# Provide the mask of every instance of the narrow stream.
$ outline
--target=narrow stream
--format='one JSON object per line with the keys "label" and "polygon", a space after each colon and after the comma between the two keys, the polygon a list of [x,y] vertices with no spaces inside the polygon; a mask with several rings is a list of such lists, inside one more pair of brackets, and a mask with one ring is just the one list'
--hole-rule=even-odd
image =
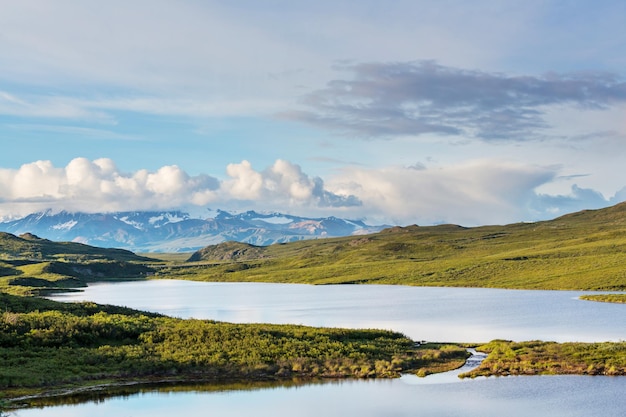
{"label": "narrow stream", "polygon": [[399,380],[410,385],[423,385],[440,384],[461,382],[474,380],[479,378],[467,379],[459,378],[459,375],[472,370],[479,366],[486,357],[488,355],[471,348],[466,350],[471,353],[471,355],[462,367],[446,372],[429,375],[425,377],[419,377],[413,374],[403,374]]}

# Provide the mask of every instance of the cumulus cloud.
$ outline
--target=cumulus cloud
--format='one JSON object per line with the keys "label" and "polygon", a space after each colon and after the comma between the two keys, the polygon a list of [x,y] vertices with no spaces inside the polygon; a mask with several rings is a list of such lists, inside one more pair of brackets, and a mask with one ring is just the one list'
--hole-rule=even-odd
{"label": "cumulus cloud", "polygon": [[47,209],[60,209],[90,212],[162,208],[173,207],[193,202],[205,204],[211,200],[219,186],[217,179],[204,175],[190,176],[176,166],[165,166],[154,172],[143,170],[130,174],[122,173],[110,159],[99,159],[92,161],[85,158],[75,158],[62,168],[54,167],[50,161],[38,161],[23,165],[18,169],[0,169],[0,210],[5,214],[22,214]]}
{"label": "cumulus cloud", "polygon": [[287,211],[292,207],[322,208],[358,205],[359,201],[352,196],[337,195],[326,190],[321,178],[311,178],[303,172],[299,166],[283,160],[276,161],[274,165],[262,172],[255,171],[248,161],[227,165],[226,172],[229,178],[222,181],[207,175],[191,176],[176,165],[164,166],[155,171],[139,170],[133,173],[122,173],[112,160],[104,158],[91,161],[85,158],[75,158],[64,167],[58,168],[49,161],[38,161],[23,165],[18,169],[0,169],[0,215],[21,215],[48,209],[94,212],[179,208],[192,205],[197,206],[217,204],[225,208],[246,204],[259,208],[281,209]]}
{"label": "cumulus cloud", "polygon": [[626,102],[626,82],[616,75],[608,73],[579,73],[563,74],[553,73],[540,76],[516,76],[443,66],[432,61],[349,64],[339,68],[352,74],[352,79],[340,79],[329,82],[325,88],[310,93],[303,98],[304,110],[282,113],[284,117],[339,131],[352,136],[370,138],[428,134],[455,135],[486,140],[522,140],[539,137],[543,130],[550,127],[545,116],[549,107],[558,105],[573,106],[579,109],[606,109],[615,104]]}
{"label": "cumulus cloud", "polygon": [[312,178],[302,171],[301,167],[288,161],[278,159],[272,166],[261,172],[254,170],[248,161],[244,161],[238,164],[228,164],[227,173],[231,178],[223,182],[222,187],[223,194],[230,198],[260,202],[264,205],[270,204],[276,207],[289,207],[293,208],[304,207],[314,208],[359,206],[361,202],[353,195],[338,193],[333,193],[325,189],[323,180],[318,177]]}

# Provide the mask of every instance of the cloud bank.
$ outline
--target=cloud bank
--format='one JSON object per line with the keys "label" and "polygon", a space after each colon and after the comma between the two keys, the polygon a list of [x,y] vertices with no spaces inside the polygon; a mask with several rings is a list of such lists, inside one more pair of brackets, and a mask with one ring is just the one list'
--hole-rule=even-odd
{"label": "cloud bank", "polygon": [[352,196],[337,195],[325,189],[323,181],[319,178],[308,177],[298,166],[283,160],[277,160],[273,166],[262,172],[255,171],[248,161],[227,165],[226,171],[228,178],[221,181],[214,177],[206,175],[190,176],[176,165],[164,166],[153,172],[144,169],[131,173],[122,173],[112,160],[104,158],[91,161],[85,158],[75,158],[64,167],[56,167],[49,161],[38,161],[23,165],[18,169],[0,169],[0,215],[22,215],[47,209],[94,212],[133,210],[169,209],[190,206],[205,206],[209,204],[218,204],[224,207],[245,205],[288,209],[302,207],[322,208],[331,207],[346,207],[359,205],[360,201]]}
{"label": "cloud bank", "polygon": [[430,134],[455,135],[488,141],[537,139],[545,136],[544,129],[551,127],[546,118],[548,110],[555,106],[567,106],[582,110],[608,109],[612,105],[626,102],[626,82],[615,74],[594,72],[562,74],[552,73],[541,76],[516,76],[443,66],[432,61],[413,62],[348,64],[338,68],[352,74],[352,79],[340,79],[329,82],[325,88],[307,94],[302,101],[306,109],[282,113],[283,117],[342,132],[351,136],[369,138]]}
{"label": "cloud bank", "polygon": [[297,165],[285,160],[278,160],[271,166],[261,171],[254,169],[248,161],[230,164],[225,168],[226,176],[222,179],[207,175],[190,175],[176,165],[164,166],[155,171],[141,170],[131,173],[121,172],[112,160],[103,158],[91,161],[85,158],[75,158],[64,167],[56,167],[49,161],[38,161],[23,165],[17,169],[0,169],[0,215],[7,217],[23,215],[48,209],[93,212],[215,207],[230,210],[269,210],[311,216],[338,216],[364,219],[377,224],[422,224],[453,223],[471,226],[486,224],[503,224],[517,221],[545,219],[576,210],[602,207],[626,199],[626,186],[608,200],[596,191],[573,186],[570,195],[547,195],[538,193],[536,188],[555,180],[558,174],[555,168],[534,166],[491,160],[476,160],[453,166],[427,167],[423,165],[378,169],[348,168],[326,180],[308,175]]}

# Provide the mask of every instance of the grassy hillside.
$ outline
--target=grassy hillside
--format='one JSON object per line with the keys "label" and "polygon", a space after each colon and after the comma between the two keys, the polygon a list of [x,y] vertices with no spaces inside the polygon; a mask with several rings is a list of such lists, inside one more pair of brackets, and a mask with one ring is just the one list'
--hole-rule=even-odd
{"label": "grassy hillside", "polygon": [[255,281],[323,284],[341,284],[358,283],[539,289],[626,290],[626,202],[606,209],[582,211],[544,222],[466,228],[453,225],[396,227],[371,235],[303,241],[260,247],[242,243],[228,242],[207,247],[195,253],[186,261],[181,261],[180,256],[159,255],[159,260],[140,256],[120,249],[102,249],[76,243],[58,243],[28,235],[19,237],[0,232],[0,290],[22,293],[35,292],[39,289],[77,287],[88,281],[116,278],[136,278],[152,275],[156,277],[212,281]]}
{"label": "grassy hillside", "polygon": [[70,260],[96,259],[118,261],[150,261],[150,258],[139,256],[130,251],[121,249],[109,248],[101,248],[73,242],[55,242],[47,239],[43,239],[29,233],[24,234],[20,236],[16,236],[9,233],[0,232],[0,259],[12,259],[51,260],[67,259]]}
{"label": "grassy hillside", "polygon": [[74,242],[55,242],[29,234],[18,236],[0,232],[0,291],[25,294],[39,292],[43,289],[68,288],[84,286],[89,281],[116,278],[132,278],[143,277],[154,271],[147,263],[156,262],[153,259],[136,255],[127,250],[99,248]]}
{"label": "grassy hillside", "polygon": [[324,284],[358,283],[397,284],[428,286],[453,286],[548,289],[611,290],[626,290],[626,202],[606,209],[584,211],[543,222],[467,228],[452,225],[395,227],[373,235],[298,242],[261,247],[237,244],[231,242],[208,247],[194,254],[188,263],[161,270],[158,275],[173,278],[215,281],[261,281]]}

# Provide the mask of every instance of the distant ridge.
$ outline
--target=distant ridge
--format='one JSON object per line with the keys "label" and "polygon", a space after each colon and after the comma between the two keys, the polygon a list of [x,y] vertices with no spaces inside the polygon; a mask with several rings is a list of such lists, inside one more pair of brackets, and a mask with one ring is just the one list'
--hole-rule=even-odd
{"label": "distant ridge", "polygon": [[50,240],[78,242],[101,247],[113,247],[125,249],[135,252],[191,252],[206,246],[227,241],[235,241],[259,246],[303,240],[330,237],[336,237],[374,233],[388,226],[370,226],[359,220],[348,220],[335,217],[317,218],[310,218],[278,213],[262,213],[251,211],[235,214],[218,209],[214,217],[206,218],[194,217],[184,211],[137,211],[106,213],[87,213],[63,211],[56,213],[50,210],[31,214],[22,218],[0,222],[0,230],[17,235],[28,233]]}
{"label": "distant ridge", "polygon": [[[468,227],[451,225],[391,227],[380,232],[322,239],[308,239],[263,246],[233,241],[208,245],[190,255],[157,257],[141,257],[123,249],[105,249],[74,242],[58,242],[27,233],[18,236],[0,231],[0,284],[11,290],[20,291],[74,287],[95,280],[144,277],[153,274],[168,278],[208,281],[305,283],[310,284],[393,284],[427,286],[481,287],[529,289],[626,291],[626,202],[609,208],[579,211],[547,221]],[[290,224],[294,219],[263,214],[265,223]],[[241,221],[241,217],[219,213],[220,218],[233,222]],[[243,214],[250,221],[259,221],[252,211]],[[108,219],[110,215],[100,215],[100,221]]]}
{"label": "distant ridge", "polygon": [[554,221],[564,220],[571,221],[577,219],[583,219],[589,222],[623,222],[626,218],[626,202],[622,202],[609,207],[598,209],[589,209],[567,214],[554,219]]}

